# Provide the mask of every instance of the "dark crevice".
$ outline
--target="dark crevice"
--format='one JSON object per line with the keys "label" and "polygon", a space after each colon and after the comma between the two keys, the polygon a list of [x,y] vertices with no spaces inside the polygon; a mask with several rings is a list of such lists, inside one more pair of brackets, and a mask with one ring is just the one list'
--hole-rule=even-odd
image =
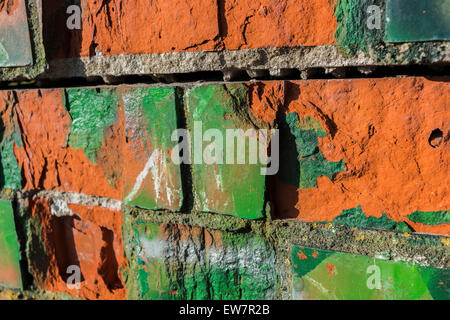
{"label": "dark crevice", "polygon": [[431,147],[435,148],[439,147],[442,143],[444,139],[443,133],[442,130],[438,129],[434,129],[436,130],[433,130],[429,137],[428,141]]}
{"label": "dark crevice", "polygon": [[[77,77],[51,80],[47,79],[38,79],[32,83],[24,82],[0,82],[0,90],[48,88],[87,87],[91,87],[107,85],[115,85],[178,84],[182,85],[194,82],[210,83],[221,82],[245,82],[253,80],[262,81],[270,81],[275,80],[279,81],[321,79],[371,79],[397,77],[422,77],[438,79],[441,81],[448,81],[448,74],[450,74],[450,65],[446,64],[437,64],[433,65],[380,66],[346,67],[329,69],[323,68],[309,68],[305,70],[289,69],[283,69],[276,72],[272,72],[268,69],[234,69],[218,70],[184,73],[162,74],[130,75],[117,76],[107,75],[102,75],[86,77]],[[230,70],[234,73],[230,77]]]}
{"label": "dark crevice", "polygon": [[29,271],[29,265],[28,260],[26,255],[27,249],[27,245],[28,237],[27,233],[29,221],[28,212],[21,209],[19,201],[16,193],[12,201],[12,205],[14,213],[14,220],[16,229],[16,233],[19,241],[19,245],[21,254],[20,265],[22,279],[22,283],[24,290],[31,288],[33,281],[33,277]]}
{"label": "dark crevice", "polygon": [[[191,212],[193,208],[194,198],[192,186],[192,169],[190,164],[181,163],[180,166],[183,198],[183,202],[180,209],[181,212]],[[177,124],[177,129],[187,129],[187,121],[184,106],[184,99],[183,90],[177,88],[175,93],[176,95],[175,104],[176,102]],[[184,154],[180,154],[181,159]],[[182,138],[180,137],[179,144]],[[190,150],[186,151],[190,153]]]}

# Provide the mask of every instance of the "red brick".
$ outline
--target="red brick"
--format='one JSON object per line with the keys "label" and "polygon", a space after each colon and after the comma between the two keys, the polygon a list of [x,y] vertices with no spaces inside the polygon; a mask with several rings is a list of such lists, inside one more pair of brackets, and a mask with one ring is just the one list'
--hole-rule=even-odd
{"label": "red brick", "polygon": [[14,152],[22,172],[23,180],[23,189],[28,190],[45,189],[50,190],[69,191],[120,199],[121,193],[121,180],[117,181],[115,186],[108,181],[108,176],[120,176],[120,173],[110,172],[121,168],[117,163],[119,160],[113,157],[119,155],[120,141],[124,136],[120,129],[123,124],[119,116],[117,124],[106,129],[103,143],[98,153],[97,160],[95,164],[89,159],[82,148],[74,149],[68,142],[71,125],[71,116],[65,108],[63,101],[64,97],[64,90],[60,89],[50,90],[30,90],[17,92],[18,102],[16,106],[17,115],[22,135],[22,147],[15,145]]}
{"label": "red brick", "polygon": [[324,0],[247,0],[217,1],[213,0],[195,1],[170,0],[146,1],[127,0],[107,1],[81,0],[82,26],[81,30],[67,30],[66,21],[69,16],[66,12],[67,7],[74,3],[66,1],[53,0],[44,2],[44,30],[45,42],[50,59],[95,55],[97,51],[105,55],[155,53],[225,49],[231,50],[270,47],[327,45],[335,43],[334,34],[338,25],[334,16],[334,1]]}
{"label": "red brick", "polygon": [[[30,267],[38,288],[54,292],[65,292],[78,297],[90,299],[125,299],[126,293],[120,269],[125,267],[125,262],[121,230],[122,226],[122,212],[99,207],[68,204],[68,208],[73,212],[73,216],[56,216],[51,207],[51,199],[35,199],[29,201],[29,209],[32,219],[40,225],[41,233],[36,235],[40,240],[45,250],[44,264],[31,256]],[[69,266],[76,266],[80,268],[82,277],[79,289],[68,288],[66,281],[74,272],[67,272]]]}
{"label": "red brick", "polygon": [[[315,119],[326,135],[318,137],[318,147],[328,163],[341,161],[345,162],[345,168],[330,178],[320,174],[315,181],[317,186],[302,187],[288,183],[280,176],[276,177],[274,188],[275,216],[281,218],[296,218],[305,221],[331,221],[346,210],[360,206],[363,212],[368,216],[380,217],[384,212],[388,218],[397,222],[404,221],[411,225],[415,231],[449,234],[449,224],[430,226],[410,221],[407,216],[416,211],[435,212],[450,209],[450,196],[448,187],[445,182],[450,174],[450,159],[448,93],[450,88],[447,81],[429,80],[422,78],[392,78],[388,79],[331,80],[298,81],[286,83],[286,113],[296,113],[300,120]],[[284,171],[290,178],[308,169],[300,166],[299,170],[293,167]],[[435,141],[430,140],[432,132],[436,129],[442,130],[443,136]],[[279,165],[290,166],[283,157]],[[279,139],[286,141],[286,136]]]}

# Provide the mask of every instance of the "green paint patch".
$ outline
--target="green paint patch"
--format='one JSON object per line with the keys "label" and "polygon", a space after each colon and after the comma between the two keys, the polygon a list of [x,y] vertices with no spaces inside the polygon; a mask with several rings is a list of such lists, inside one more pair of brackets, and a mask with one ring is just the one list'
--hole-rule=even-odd
{"label": "green paint patch", "polygon": [[[273,298],[275,293],[275,253],[265,239],[257,235],[212,232],[197,228],[188,229],[184,226],[181,230],[175,226],[159,225],[138,221],[135,227],[135,237],[137,241],[139,266],[139,277],[142,299],[233,300],[259,300]],[[211,235],[213,241],[206,241],[203,235]]]}
{"label": "green paint patch", "polygon": [[82,148],[88,159],[95,165],[98,153],[103,144],[105,138],[104,135],[106,129],[115,124],[117,120],[118,100],[115,90],[82,88],[80,89],[67,89],[65,105],[72,118],[71,129],[68,142],[74,149]]}
{"label": "green paint patch", "polygon": [[16,159],[13,152],[13,147],[14,143],[20,146],[21,142],[17,135],[8,138],[0,143],[0,158],[1,162],[0,179],[0,188],[12,189],[16,190],[21,188],[21,173]]}
{"label": "green paint patch", "polygon": [[354,54],[359,50],[365,52],[367,52],[373,38],[377,38],[379,31],[375,30],[369,30],[366,25],[367,14],[366,11],[368,6],[372,4],[377,4],[372,1],[364,0],[337,0],[335,6],[335,14],[338,24],[335,36],[338,41],[341,48],[348,54]]}
{"label": "green paint patch", "polygon": [[0,111],[0,188],[5,189],[12,189],[16,190],[21,188],[21,172],[14,154],[13,149],[14,144],[21,148],[22,143],[19,131],[14,117],[14,113],[12,110],[14,102],[12,100],[10,95],[5,102],[6,109]]}
{"label": "green paint patch", "polygon": [[334,175],[345,169],[345,164],[343,160],[336,162],[329,162],[322,153],[319,147],[319,138],[326,137],[326,132],[322,127],[319,121],[311,117],[300,119],[296,113],[288,113],[280,126],[280,167],[279,176],[283,182],[296,186],[301,189],[317,187],[317,178],[323,176],[333,179]]}
{"label": "green paint patch", "polygon": [[0,41],[0,65],[4,65],[8,62],[9,58],[9,57],[8,53]]}
{"label": "green paint patch", "polygon": [[[172,142],[172,135],[178,128],[177,122],[176,97],[174,88],[138,88],[125,90],[122,96],[124,102],[126,123],[126,146],[130,154],[127,159],[128,164],[125,168],[124,189],[124,199],[127,204],[148,209],[164,209],[177,210],[181,207],[183,198],[180,166],[174,163],[171,158],[172,152],[177,142]],[[137,168],[139,170],[131,170],[127,167]]]}
{"label": "green paint patch", "polygon": [[22,289],[22,283],[20,265],[20,249],[16,232],[14,220],[14,215],[12,206],[10,201],[0,200],[0,286],[11,288],[17,288]]}
{"label": "green paint patch", "polygon": [[399,231],[404,232],[408,232],[412,231],[405,222],[396,222],[393,220],[388,218],[384,212],[380,218],[372,216],[367,217],[365,213],[362,210],[360,205],[358,207],[346,210],[345,210],[337,217],[332,220],[333,224],[344,225],[361,228],[367,228],[382,229]]}
{"label": "green paint patch", "polygon": [[447,0],[387,0],[386,7],[386,42],[411,42],[440,40],[450,40],[450,2]]}
{"label": "green paint patch", "polygon": [[417,211],[407,216],[410,220],[414,222],[432,226],[442,224],[450,224],[450,211],[425,212]]}
{"label": "green paint patch", "polygon": [[[386,17],[385,13],[386,5],[386,0],[336,0],[335,5],[335,14],[338,24],[335,36],[339,47],[345,55],[354,55],[361,52],[370,57],[376,62],[399,64],[405,64],[413,62],[427,63],[433,61],[434,57],[441,57],[442,55],[438,47],[430,43],[409,43],[407,48],[385,42],[385,23]],[[380,28],[369,29],[367,21],[374,12],[368,13],[369,6],[375,6],[380,9],[381,17],[381,23]],[[401,16],[404,11],[415,10],[408,0],[404,0],[407,4],[401,5]],[[411,29],[421,28],[418,25]]]}
{"label": "green paint patch", "polygon": [[441,269],[430,267],[425,267],[414,264],[384,260],[346,253],[294,246],[291,253],[291,260],[294,276],[294,299],[344,300],[415,300],[419,299],[428,300],[433,299],[446,300],[450,299],[449,274],[449,269]]}
{"label": "green paint patch", "polygon": [[158,232],[159,226],[155,224],[140,222],[138,222],[135,229],[135,237],[137,241],[138,257],[138,272],[140,287],[141,288],[140,297],[145,300],[164,300],[171,299],[169,281],[169,276],[166,271],[162,254],[163,244],[158,238]]}
{"label": "green paint patch", "polygon": [[[249,160],[253,157],[258,155],[250,152],[250,141],[257,143],[259,137],[255,134],[243,137],[247,130],[253,130],[257,133],[248,117],[247,87],[241,83],[232,85],[214,85],[200,86],[187,92],[187,111],[192,147],[193,177],[195,204],[199,211],[220,213],[250,219],[256,219],[264,217],[264,206],[265,176],[261,173],[263,168],[258,158],[254,161]],[[237,158],[242,152],[237,149],[237,139],[245,139],[244,163],[239,163]],[[226,139],[228,129],[242,129],[243,134],[233,139]],[[227,143],[234,143],[234,149],[230,146],[234,151],[233,161],[227,161]],[[203,141],[203,135],[207,130],[215,135],[208,141]],[[204,159],[203,154],[207,154],[213,159],[209,165]],[[223,150],[219,150],[215,147],[222,142]]]}

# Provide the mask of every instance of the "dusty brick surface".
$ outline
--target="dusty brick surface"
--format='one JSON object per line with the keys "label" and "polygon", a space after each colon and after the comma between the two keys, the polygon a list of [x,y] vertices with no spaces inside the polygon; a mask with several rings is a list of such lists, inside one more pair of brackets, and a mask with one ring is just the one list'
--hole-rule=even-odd
{"label": "dusty brick surface", "polygon": [[134,227],[136,231],[136,245],[138,249],[138,269],[140,288],[140,297],[144,299],[210,299],[214,300],[265,299],[272,299],[275,295],[276,286],[275,261],[274,252],[263,237],[250,234],[239,234],[223,232],[194,227],[174,225],[159,225],[136,220]]}
{"label": "dusty brick surface", "polygon": [[131,205],[149,209],[166,209],[175,211],[181,208],[183,197],[180,166],[172,161],[172,150],[178,140],[172,141],[172,134],[178,129],[177,106],[175,88],[147,88],[127,88],[121,93],[125,112],[125,128],[126,142],[124,148],[124,185],[123,198],[126,203]]}

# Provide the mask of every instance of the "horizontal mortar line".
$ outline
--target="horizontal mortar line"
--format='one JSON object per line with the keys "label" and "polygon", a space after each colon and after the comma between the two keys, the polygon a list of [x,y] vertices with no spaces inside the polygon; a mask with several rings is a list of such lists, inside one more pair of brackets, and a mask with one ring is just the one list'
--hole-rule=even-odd
{"label": "horizontal mortar line", "polygon": [[[387,230],[375,229],[363,229],[340,225],[333,225],[337,233],[320,235],[316,231],[326,230],[329,225],[321,224],[314,228],[310,229],[315,223],[304,222],[291,220],[269,220],[265,219],[255,220],[249,220],[232,216],[224,216],[219,214],[205,213],[199,213],[190,214],[175,212],[158,212],[151,210],[133,207],[133,211],[142,213],[142,215],[133,216],[144,221],[161,224],[179,224],[194,227],[213,229],[231,232],[238,232],[245,230],[256,233],[252,225],[260,225],[269,223],[270,229],[269,234],[275,232],[293,245],[308,246],[321,249],[352,253],[367,256],[376,257],[376,255],[364,252],[364,248],[371,245],[371,241],[381,236],[387,239],[395,249],[399,238],[404,237],[404,233]],[[31,190],[15,193],[19,199],[44,199],[65,201],[64,203],[96,206],[118,211],[122,209],[122,201],[105,197],[88,195],[81,193],[50,190]],[[447,268],[447,263],[435,263],[428,257],[417,254],[411,255],[407,249],[415,246],[412,244],[403,244],[398,248],[398,252],[389,259],[395,261],[413,262],[425,266],[432,266],[440,268]],[[425,238],[448,238],[448,236],[433,234],[412,233],[409,235],[417,241],[425,243]],[[340,237],[338,230],[346,230],[350,232],[346,237],[347,241],[343,244],[336,246],[336,241],[331,241]],[[299,235],[283,235],[286,229],[303,230]],[[228,224],[223,225],[223,219],[238,222],[234,231]],[[360,243],[354,235],[365,235],[369,243]],[[330,243],[315,243],[318,236],[331,239]],[[72,215],[64,213],[58,216]],[[308,240],[302,240],[305,235]],[[348,247],[351,243],[354,246]]]}
{"label": "horizontal mortar line", "polygon": [[106,197],[97,196],[89,195],[81,193],[73,192],[58,191],[54,190],[30,190],[30,191],[17,192],[19,198],[28,199],[26,198],[39,199],[50,199],[61,200],[69,204],[74,204],[92,206],[96,206],[106,208],[111,210],[120,211],[122,208],[122,201]]}
{"label": "horizontal mortar line", "polygon": [[[354,228],[350,226],[340,225],[332,225],[335,232],[323,234],[323,231],[329,230],[328,224],[322,223],[311,229],[315,222],[306,222],[291,220],[247,220],[242,218],[226,215],[218,216],[214,214],[197,212],[191,214],[165,213],[150,211],[139,208],[133,208],[131,215],[135,218],[149,223],[162,224],[171,224],[231,232],[248,232],[259,233],[255,230],[266,229],[261,225],[266,225],[270,230],[265,234],[266,238],[271,234],[276,234],[283,239],[283,242],[289,243],[289,250],[293,245],[311,247],[319,249],[342,252],[376,258],[388,251],[391,256],[387,260],[396,261],[410,262],[425,266],[432,266],[440,268],[447,268],[447,262],[433,262],[433,254],[424,255],[420,252],[416,252],[411,256],[412,249],[416,244],[401,242],[405,237],[405,233],[391,230]],[[440,239],[447,236],[435,234],[421,234],[413,232],[409,235],[419,243],[425,244],[427,239],[431,238]],[[379,241],[380,236],[385,244],[383,250],[371,253],[367,252],[373,241]],[[359,241],[356,236],[366,236],[366,242]],[[292,234],[286,233],[287,230],[300,231]],[[342,231],[345,231],[345,241],[339,244],[343,238]],[[281,248],[285,244],[275,244],[275,246]],[[318,241],[324,237],[330,241]],[[224,221],[234,222],[236,223],[224,223]],[[308,240],[303,240],[304,236]]]}
{"label": "horizontal mortar line", "polygon": [[[188,73],[208,71],[245,70],[277,70],[290,69],[305,70],[313,68],[362,67],[403,65],[393,63],[389,61],[377,61],[360,51],[355,55],[346,57],[341,54],[338,46],[329,45],[309,47],[288,47],[214,51],[180,52],[145,54],[123,54],[115,55],[56,59],[49,62],[48,72],[40,76],[41,79],[57,79],[75,77],[113,76],[139,75]],[[450,63],[450,55],[443,54],[433,58],[432,63]],[[438,43],[443,52],[450,52],[450,42]]]}
{"label": "horizontal mortar line", "polygon": [[[337,78],[323,77],[316,77],[307,79],[291,78],[264,78],[236,80],[231,81],[215,80],[191,80],[172,82],[158,82],[141,80],[135,81],[137,79],[121,79],[121,81],[111,83],[107,83],[103,81],[89,81],[77,79],[60,79],[60,81],[46,79],[50,82],[43,82],[39,80],[38,85],[32,84],[20,85],[14,86],[0,85],[0,91],[13,91],[36,90],[49,90],[60,89],[83,88],[93,88],[106,89],[124,87],[144,87],[169,88],[178,87],[191,89],[198,86],[209,85],[217,85],[233,83],[236,84],[242,83],[277,82],[300,81],[319,81],[323,80],[334,81],[365,80],[411,78],[423,77],[446,80],[450,78],[450,75],[444,75],[437,73],[418,73],[414,72],[414,74],[407,74],[403,73],[396,76],[391,74],[387,75],[376,76],[370,75],[362,77],[341,77]],[[65,82],[60,82],[65,80]]]}
{"label": "horizontal mortar line", "polygon": [[[19,198],[48,199],[58,199],[70,204],[75,204],[97,206],[113,210],[122,210],[123,201],[106,197],[97,196],[74,192],[67,191],[47,190],[30,190],[28,191],[17,192]],[[198,211],[193,215],[191,214],[195,211],[187,212],[169,211],[161,209],[157,210],[132,207],[130,207],[139,212],[152,213],[145,218],[152,220],[165,220],[161,215],[161,214],[169,216],[178,216],[181,220],[194,218],[198,218],[202,216],[210,216],[219,219],[223,218],[225,216],[219,213]],[[226,215],[226,218],[244,221],[259,222],[264,223],[269,222],[275,225],[276,224],[285,223],[301,225],[310,225],[319,224],[323,226],[328,223],[324,222],[304,222],[299,220],[283,219],[268,220],[263,218],[255,220],[250,220],[238,217]],[[450,236],[423,232],[408,232],[413,235],[443,238],[450,238]],[[404,234],[404,232],[398,232],[380,229],[364,229],[358,228],[357,230],[364,232],[393,233],[400,234]],[[332,224],[333,227],[342,227],[346,228],[348,226],[342,225]]]}

